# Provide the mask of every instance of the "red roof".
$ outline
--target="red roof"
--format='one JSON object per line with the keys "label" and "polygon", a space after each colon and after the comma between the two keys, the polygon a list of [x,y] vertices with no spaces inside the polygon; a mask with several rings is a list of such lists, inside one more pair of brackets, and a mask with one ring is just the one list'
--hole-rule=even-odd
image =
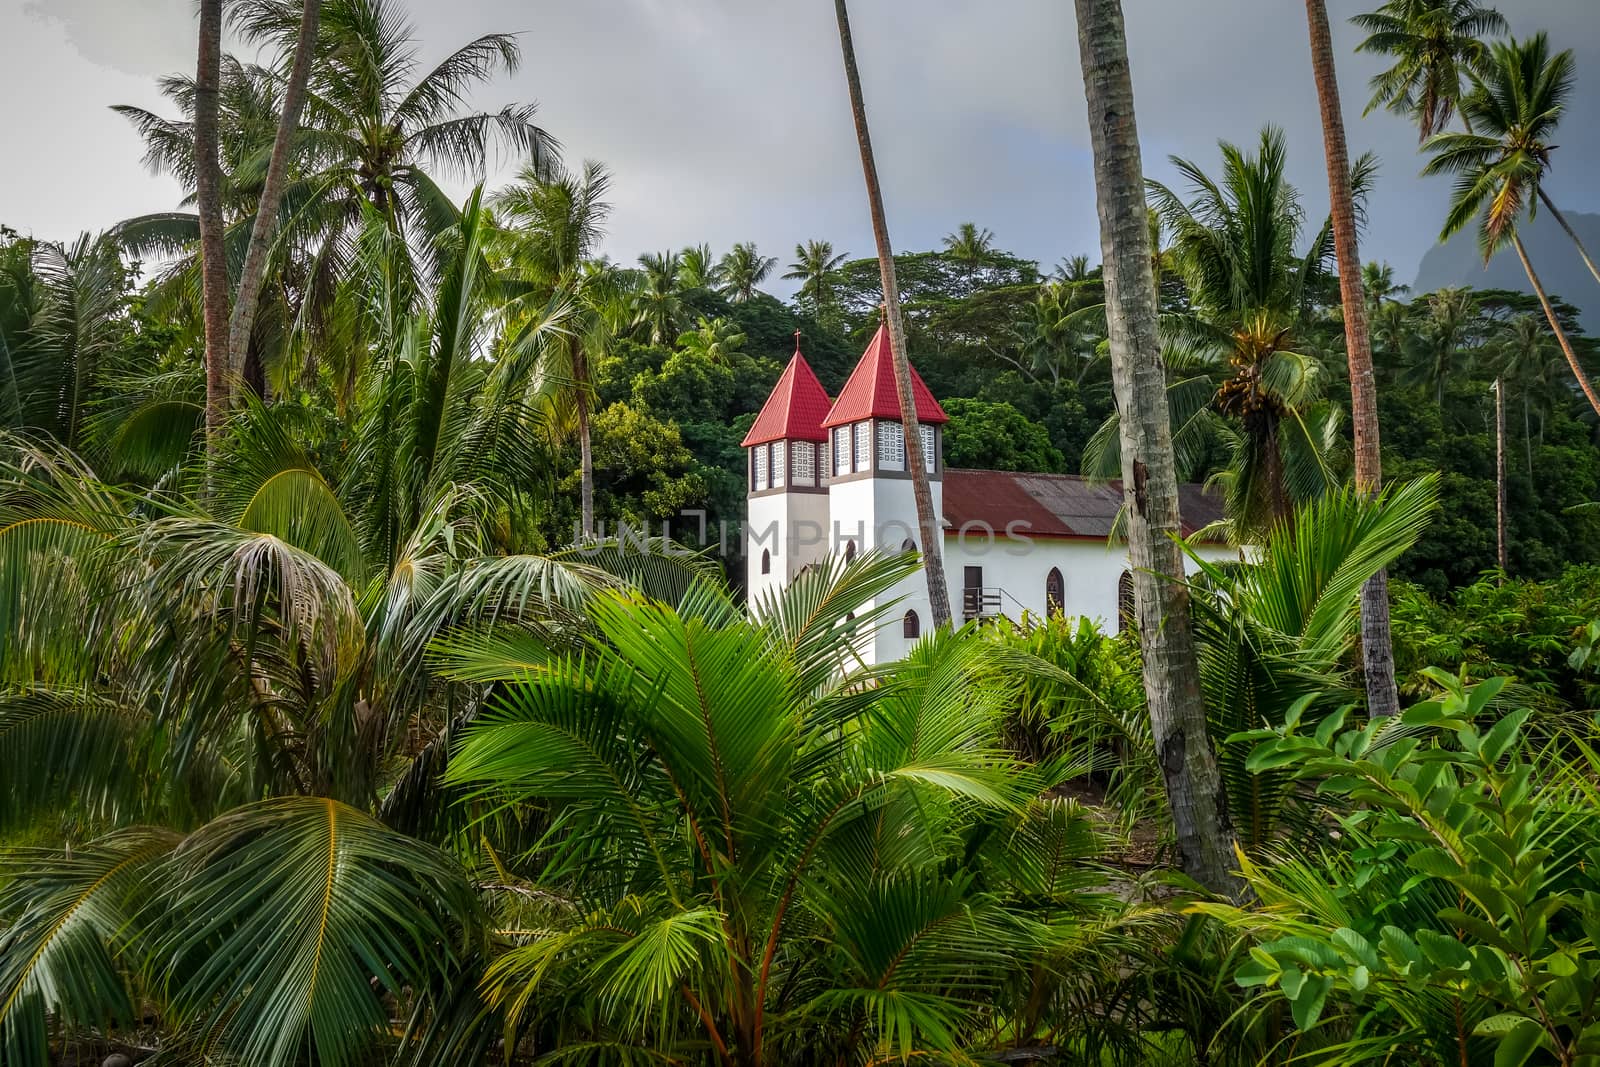
{"label": "red roof", "polygon": [[822,421],[829,411],[830,402],[825,390],[800,351],[797,337],[796,350],[743,441],[741,447],[750,447],[779,440],[799,440],[824,442],[828,440]]}
{"label": "red roof", "polygon": [[[871,418],[900,419],[901,413],[895,381],[891,347],[887,330],[881,324],[822,424],[826,428]],[[949,418],[912,366],[911,376],[918,420],[923,423],[946,423]]]}
{"label": "red roof", "polygon": [[[947,535],[955,535],[965,524],[974,524],[970,529],[989,529],[1002,536],[1013,521],[1020,536],[1043,538],[1082,538],[1105,541],[1113,531],[1124,498],[1120,481],[1094,482],[1072,475],[956,469],[946,469],[943,478],[943,508]],[[1224,516],[1221,497],[1191,483],[1178,485],[1183,536],[1189,536]]]}

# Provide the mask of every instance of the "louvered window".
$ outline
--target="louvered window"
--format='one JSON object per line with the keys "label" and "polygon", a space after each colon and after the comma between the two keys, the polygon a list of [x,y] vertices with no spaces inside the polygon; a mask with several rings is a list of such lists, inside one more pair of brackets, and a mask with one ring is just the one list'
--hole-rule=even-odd
{"label": "louvered window", "polygon": [[878,423],[879,469],[899,471],[907,469],[904,445],[904,429],[901,424],[884,421]]}

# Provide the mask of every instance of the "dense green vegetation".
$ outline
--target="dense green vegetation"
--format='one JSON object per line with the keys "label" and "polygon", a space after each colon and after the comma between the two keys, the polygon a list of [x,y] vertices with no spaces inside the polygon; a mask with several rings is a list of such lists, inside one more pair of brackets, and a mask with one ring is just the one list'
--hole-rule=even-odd
{"label": "dense green vegetation", "polygon": [[[1317,138],[1268,128],[1253,145],[1178,164],[1181,184],[1149,187],[1174,458],[1180,477],[1218,487],[1240,562],[1190,562],[1183,588],[1203,716],[1242,882],[1235,896],[1185,876],[1168,747],[1156,740],[1152,634],[1055,616],[931,630],[903,662],[862,665],[859,638],[898,615],[885,593],[917,572],[915,557],[834,559],[757,606],[737,589],[745,485],[742,437],[796,342],[835,393],[880,319],[880,262],[807,238],[787,257],[693,244],[619,264],[601,256],[611,178],[600,164],[563,162],[528,106],[471,114],[463,94],[519,62],[514,36],[481,37],[424,74],[397,0],[323,0],[299,122],[247,347],[215,358],[198,213],[167,212],[59,244],[0,228],[0,1067],[96,1062],[291,1065],[542,1063],[835,1064],[1017,1062],[1113,1064],[1588,1064],[1600,1062],[1600,754],[1600,449],[1584,387],[1598,350],[1567,303],[1502,291],[1406,292],[1380,264],[1366,268],[1386,489],[1354,489],[1351,396],[1332,222],[1308,217],[1285,166]],[[894,257],[911,353],[949,415],[946,461],[964,468],[1121,474],[1103,269],[1076,255],[1047,270],[963,222],[937,248]],[[1373,102],[1419,118],[1438,168],[1462,175],[1449,225],[1479,221],[1487,248],[1509,241],[1540,189],[1570,86],[1570,58],[1539,38],[1486,45],[1504,24],[1468,0],[1396,0],[1361,22],[1394,60]],[[305,6],[296,0],[240,0],[231,15],[260,56],[220,63],[220,202],[228,285],[239,287]],[[1388,571],[1401,715],[1365,714],[1362,589]],[[126,108],[157,168],[196,184],[197,85],[170,78],[172,118]],[[507,182],[452,203],[438,180],[482,164],[496,144],[526,161]],[[1506,455],[1507,567],[1496,566],[1497,446]],[[1383,186],[1364,160],[1348,178],[1357,203]]]}

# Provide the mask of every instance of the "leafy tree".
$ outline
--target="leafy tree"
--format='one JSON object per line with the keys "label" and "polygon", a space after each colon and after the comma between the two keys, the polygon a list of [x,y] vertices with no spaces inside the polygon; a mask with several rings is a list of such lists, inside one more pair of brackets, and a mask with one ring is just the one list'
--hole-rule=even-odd
{"label": "leafy tree", "polygon": [[955,398],[942,404],[951,420],[945,428],[945,461],[953,467],[1032,472],[1059,472],[1065,470],[1065,458],[1052,444],[1047,429],[1029,419],[1009,403]]}

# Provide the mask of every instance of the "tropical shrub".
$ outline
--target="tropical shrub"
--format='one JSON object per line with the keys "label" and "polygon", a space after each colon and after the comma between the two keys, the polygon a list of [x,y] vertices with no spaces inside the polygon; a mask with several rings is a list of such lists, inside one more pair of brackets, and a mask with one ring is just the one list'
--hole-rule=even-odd
{"label": "tropical shrub", "polygon": [[1289,1002],[1298,1032],[1279,1053],[1331,1064],[1407,1061],[1423,1064],[1488,1063],[1516,1067],[1528,1062],[1587,1063],[1600,1056],[1600,898],[1591,876],[1600,848],[1593,812],[1600,803],[1600,754],[1573,736],[1555,746],[1529,741],[1527,709],[1496,719],[1488,713],[1506,680],[1492,679],[1473,685],[1434,671],[1444,696],[1412,706],[1399,718],[1347,729],[1343,710],[1312,724],[1293,717],[1279,730],[1253,733],[1252,769],[1279,768],[1314,784],[1337,831],[1312,847],[1244,861],[1244,871],[1259,906],[1195,905],[1255,939],[1248,960],[1235,974],[1240,985]]}

